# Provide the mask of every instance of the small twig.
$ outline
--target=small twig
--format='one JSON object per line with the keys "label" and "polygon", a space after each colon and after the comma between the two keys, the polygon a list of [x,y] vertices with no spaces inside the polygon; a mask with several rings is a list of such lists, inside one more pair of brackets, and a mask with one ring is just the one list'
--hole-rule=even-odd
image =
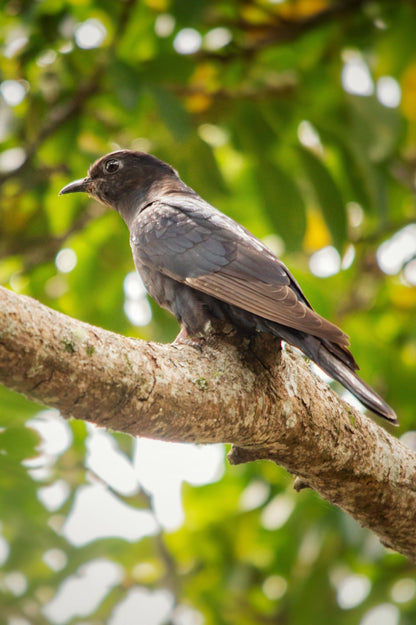
{"label": "small twig", "polygon": [[117,25],[115,31],[112,43],[110,47],[113,51],[116,47],[124,33],[129,21],[130,16],[133,9],[137,2],[137,0],[122,0],[123,7],[119,17]]}
{"label": "small twig", "polygon": [[298,492],[305,489],[310,489],[311,487],[309,483],[305,480],[301,478],[297,477],[294,481],[293,486],[294,490]]}
{"label": "small twig", "polygon": [[378,228],[367,234],[358,236],[351,241],[355,244],[372,243],[376,243],[382,239],[400,230],[408,225],[416,223],[416,216],[414,215],[412,216],[406,217],[397,221],[389,221],[384,223]]}
{"label": "small twig", "polygon": [[197,95],[205,95],[215,100],[232,100],[241,99],[255,101],[261,101],[271,99],[278,97],[286,97],[292,95],[295,89],[296,84],[292,77],[282,77],[281,83],[265,85],[261,87],[243,86],[238,89],[232,89],[222,88],[208,92],[203,86],[179,85],[169,84],[165,87],[179,97],[187,97]]}
{"label": "small twig", "polygon": [[84,229],[89,222],[96,219],[105,212],[105,208],[98,205],[94,205],[94,210],[85,210],[77,217],[66,231],[60,235],[50,236],[46,241],[44,236],[37,236],[23,240],[20,238],[4,241],[4,245],[0,246],[0,259],[9,257],[17,254],[23,257],[24,263],[23,272],[29,271],[33,265],[38,265],[53,259],[64,243],[70,236]]}

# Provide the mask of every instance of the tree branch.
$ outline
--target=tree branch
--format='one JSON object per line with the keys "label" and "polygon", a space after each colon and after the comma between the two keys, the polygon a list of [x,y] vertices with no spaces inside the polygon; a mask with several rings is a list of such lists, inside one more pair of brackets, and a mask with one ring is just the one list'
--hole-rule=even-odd
{"label": "tree branch", "polygon": [[[323,9],[309,15],[292,18],[287,18],[282,15],[278,8],[262,6],[262,10],[265,16],[264,21],[250,21],[240,17],[236,20],[221,20],[221,24],[215,21],[211,26],[228,26],[239,32],[241,41],[219,51],[199,51],[195,56],[200,59],[214,59],[225,63],[238,57],[246,57],[250,58],[264,49],[277,45],[285,44],[295,41],[311,31],[334,21],[343,19],[348,15],[356,13],[362,9],[371,0],[336,0]],[[255,8],[258,12],[259,7],[256,2]]]}
{"label": "tree branch", "polygon": [[375,532],[384,544],[416,561],[416,535],[414,531],[416,512],[416,454],[340,399],[329,387],[314,376],[302,358],[288,348],[279,352],[279,342],[261,334],[251,341],[231,331],[220,335],[212,332],[200,352],[191,347],[150,343],[121,336],[70,318],[33,300],[0,287],[0,382],[36,401],[59,409],[64,416],[87,420],[103,426],[137,435],[165,440],[202,443],[231,442],[235,445],[230,454],[230,462],[237,463],[263,458],[272,460],[299,477],[298,488],[307,485]]}

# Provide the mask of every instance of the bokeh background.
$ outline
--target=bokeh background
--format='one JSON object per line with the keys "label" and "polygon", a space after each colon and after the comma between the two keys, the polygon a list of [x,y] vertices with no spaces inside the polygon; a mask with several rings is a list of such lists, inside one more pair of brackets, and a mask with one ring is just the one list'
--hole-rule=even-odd
{"label": "bokeh background", "polygon": [[[8,0],[0,4],[0,283],[70,315],[132,337],[167,342],[179,331],[175,319],[151,303],[133,269],[126,227],[118,215],[83,196],[56,197],[62,185],[84,176],[91,161],[118,147],[149,151],[176,167],[185,181],[216,206],[245,225],[277,252],[292,269],[317,311],[345,328],[364,376],[396,409],[402,426],[393,433],[416,448],[416,212],[416,7],[412,0],[141,0]],[[0,387],[0,625],[76,624],[81,625],[319,625],[413,625],[416,621],[416,569],[400,555],[385,550],[374,536],[310,491],[294,494],[291,475],[266,461],[235,467],[226,466],[224,446],[170,445],[128,437],[64,418]]]}

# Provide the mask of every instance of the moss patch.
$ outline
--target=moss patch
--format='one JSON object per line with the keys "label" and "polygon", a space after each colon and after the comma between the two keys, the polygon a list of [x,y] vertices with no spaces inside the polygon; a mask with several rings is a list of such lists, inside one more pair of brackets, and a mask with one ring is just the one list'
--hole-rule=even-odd
{"label": "moss patch", "polygon": [[197,385],[200,389],[204,391],[208,389],[208,384],[207,380],[203,377],[198,377],[193,380],[193,383]]}

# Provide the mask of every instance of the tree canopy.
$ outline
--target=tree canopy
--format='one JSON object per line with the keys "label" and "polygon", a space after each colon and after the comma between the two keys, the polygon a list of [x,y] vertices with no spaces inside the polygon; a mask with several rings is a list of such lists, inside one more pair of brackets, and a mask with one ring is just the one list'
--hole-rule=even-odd
{"label": "tree canopy", "polygon": [[[173,165],[187,184],[266,242],[289,265],[315,309],[348,332],[362,375],[397,410],[404,442],[415,449],[414,416],[416,365],[416,219],[415,215],[416,119],[416,13],[414,3],[404,0],[217,0],[181,1],[7,0],[0,9],[0,283],[68,315],[127,336],[162,342],[172,341],[179,329],[175,320],[149,300],[134,273],[126,227],[117,214],[81,196],[56,197],[60,189],[72,179],[83,177],[93,160],[118,147],[148,151]],[[236,467],[226,466],[223,447],[178,447],[100,430],[81,421],[67,420],[0,386],[0,553],[1,623],[12,625],[67,623],[210,625],[281,623],[313,625],[317,623],[411,625],[416,617],[416,572],[405,558],[385,549],[372,534],[310,490],[293,491],[293,477],[266,460]]]}

